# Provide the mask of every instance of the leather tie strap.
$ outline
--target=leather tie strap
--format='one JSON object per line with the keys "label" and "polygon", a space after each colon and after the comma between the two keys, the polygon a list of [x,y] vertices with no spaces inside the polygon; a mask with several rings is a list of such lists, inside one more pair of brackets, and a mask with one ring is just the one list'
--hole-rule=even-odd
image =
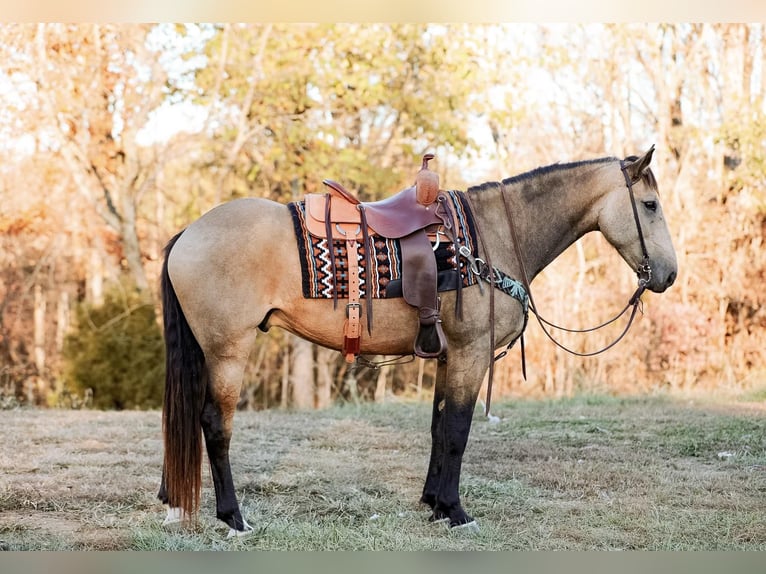
{"label": "leather tie strap", "polygon": [[327,246],[329,253],[330,259],[331,273],[333,285],[333,308],[337,309],[338,294],[336,268],[336,264],[334,250],[334,244],[332,235],[331,212],[331,194],[326,194],[325,207],[325,227]]}
{"label": "leather tie strap", "polygon": [[[462,292],[463,282],[460,270],[460,256],[458,251],[460,244],[458,235],[456,230],[457,226],[454,213],[447,202],[449,200],[445,194],[440,193],[437,199],[437,214],[442,221],[442,229],[447,238],[452,244],[455,254],[455,263],[457,268],[458,278],[456,286],[455,311],[455,316],[459,321],[463,321],[462,302]],[[469,202],[465,194],[460,194]],[[466,269],[466,273],[470,272]]]}
{"label": "leather tie strap", "polygon": [[373,319],[372,292],[372,286],[370,280],[372,276],[372,263],[371,254],[374,249],[369,236],[368,225],[365,208],[361,203],[357,208],[360,212],[363,244],[365,257],[365,265],[367,281],[366,290],[367,329],[369,335],[371,335]]}

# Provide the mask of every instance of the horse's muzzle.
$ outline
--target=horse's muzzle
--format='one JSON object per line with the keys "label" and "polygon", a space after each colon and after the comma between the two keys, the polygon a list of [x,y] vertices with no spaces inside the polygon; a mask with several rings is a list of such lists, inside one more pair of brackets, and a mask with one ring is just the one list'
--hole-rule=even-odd
{"label": "horse's muzzle", "polygon": [[665,291],[675,282],[677,275],[677,271],[672,271],[669,273],[660,274],[656,272],[654,273],[650,282],[648,283],[647,288],[653,292],[657,293],[661,293]]}

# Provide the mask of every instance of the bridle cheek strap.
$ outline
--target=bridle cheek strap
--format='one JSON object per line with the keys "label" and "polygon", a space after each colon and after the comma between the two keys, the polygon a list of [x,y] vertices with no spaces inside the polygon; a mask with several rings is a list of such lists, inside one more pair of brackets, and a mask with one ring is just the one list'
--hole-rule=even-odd
{"label": "bridle cheek strap", "polygon": [[628,174],[627,167],[624,160],[620,160],[620,167],[625,180],[628,191],[642,253],[643,259],[641,263],[636,270],[639,278],[639,287],[648,285],[651,279],[652,273],[645,241],[638,213],[638,209],[633,190],[633,182]]}

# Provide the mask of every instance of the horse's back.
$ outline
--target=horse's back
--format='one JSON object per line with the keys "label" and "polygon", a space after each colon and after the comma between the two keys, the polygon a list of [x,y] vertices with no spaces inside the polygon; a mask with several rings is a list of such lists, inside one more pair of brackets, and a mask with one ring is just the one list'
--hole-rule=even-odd
{"label": "horse's back", "polygon": [[270,200],[258,198],[240,198],[219,205],[207,212],[187,227],[178,243],[180,250],[186,243],[195,250],[205,250],[226,251],[228,247],[235,247],[255,242],[262,242],[264,237],[270,237],[285,230],[290,231],[290,218],[287,206]]}

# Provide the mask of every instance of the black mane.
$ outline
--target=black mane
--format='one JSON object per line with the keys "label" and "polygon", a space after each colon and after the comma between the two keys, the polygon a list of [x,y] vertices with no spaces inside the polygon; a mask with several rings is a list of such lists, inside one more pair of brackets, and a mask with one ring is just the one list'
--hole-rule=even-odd
{"label": "black mane", "polygon": [[[532,179],[541,176],[586,165],[600,164],[615,161],[619,161],[614,157],[604,157],[602,158],[564,163],[555,163],[550,165],[538,167],[526,172],[502,180],[503,185],[511,185]],[[481,184],[469,187],[467,191],[476,192],[495,187],[499,185],[499,181],[489,181]]]}

